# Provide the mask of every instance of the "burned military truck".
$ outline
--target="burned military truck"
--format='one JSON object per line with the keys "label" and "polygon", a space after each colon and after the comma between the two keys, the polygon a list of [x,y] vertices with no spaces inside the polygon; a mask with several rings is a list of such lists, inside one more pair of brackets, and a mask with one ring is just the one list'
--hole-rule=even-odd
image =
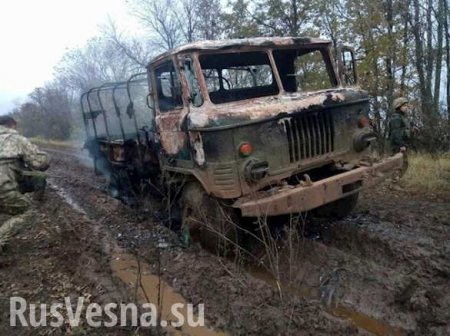
{"label": "burned military truck", "polygon": [[[98,170],[111,175],[119,193],[127,189],[137,192],[149,184],[167,192],[175,185],[179,190],[177,203],[182,210],[184,227],[200,231],[203,242],[211,242],[219,234],[236,241],[236,229],[217,218],[225,215],[229,218],[271,216],[303,212],[315,209],[331,216],[342,216],[352,210],[361,189],[375,184],[402,166],[403,159],[401,154],[379,161],[370,158],[370,144],[375,138],[368,122],[369,95],[358,87],[354,55],[351,48],[343,47],[336,51],[337,59],[332,58],[330,42],[322,39],[287,37],[195,42],[166,52],[149,62],[146,73],[135,75],[126,82],[106,84],[82,94],[81,103],[88,138],[86,143]],[[119,91],[126,92],[125,99],[118,103],[116,96]],[[141,92],[132,96],[133,87],[140,87]]]}

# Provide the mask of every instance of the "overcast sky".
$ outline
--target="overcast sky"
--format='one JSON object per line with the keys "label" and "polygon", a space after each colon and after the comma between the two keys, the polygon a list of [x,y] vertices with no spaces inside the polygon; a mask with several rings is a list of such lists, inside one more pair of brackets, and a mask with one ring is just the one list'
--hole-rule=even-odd
{"label": "overcast sky", "polygon": [[118,23],[119,27],[124,30],[136,29],[136,25],[129,15],[125,0],[0,0],[0,114],[4,114],[14,107],[14,102],[20,102],[36,87],[41,86],[52,78],[53,68],[61,58],[67,49],[82,45],[88,39],[98,34],[99,26],[105,23],[109,16]]}

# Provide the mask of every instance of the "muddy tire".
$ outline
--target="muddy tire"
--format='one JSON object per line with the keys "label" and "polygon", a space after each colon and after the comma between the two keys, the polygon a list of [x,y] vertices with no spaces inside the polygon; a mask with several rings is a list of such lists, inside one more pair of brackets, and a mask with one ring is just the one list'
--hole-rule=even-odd
{"label": "muddy tire", "polygon": [[341,219],[345,217],[351,213],[356,206],[358,199],[359,193],[356,193],[330,203],[322,206],[314,210],[313,211],[313,215],[323,218],[332,218]]}
{"label": "muddy tire", "polygon": [[238,224],[239,218],[234,208],[222,203],[213,197],[207,195],[200,183],[193,182],[185,185],[181,199],[182,215],[182,230],[188,230],[192,239],[200,242],[203,247],[214,253],[221,255],[228,255],[237,251],[241,243],[242,237]]}

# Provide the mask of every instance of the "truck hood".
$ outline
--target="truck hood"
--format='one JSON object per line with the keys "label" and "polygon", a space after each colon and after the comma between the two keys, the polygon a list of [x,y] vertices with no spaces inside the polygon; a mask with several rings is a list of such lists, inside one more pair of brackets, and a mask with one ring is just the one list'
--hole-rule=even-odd
{"label": "truck hood", "polygon": [[265,97],[214,105],[215,104],[205,104],[199,108],[192,108],[188,116],[188,126],[190,130],[198,130],[212,128],[235,127],[245,124],[255,123],[274,118],[281,118],[293,114],[300,113],[317,109],[330,108],[364,101],[368,101],[368,93],[358,88],[339,88],[337,89],[325,90],[306,93],[287,93],[276,96]]}

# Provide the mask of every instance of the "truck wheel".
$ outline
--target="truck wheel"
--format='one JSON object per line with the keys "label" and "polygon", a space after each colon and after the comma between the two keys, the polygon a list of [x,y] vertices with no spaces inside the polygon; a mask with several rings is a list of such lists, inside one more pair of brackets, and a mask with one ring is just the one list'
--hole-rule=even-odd
{"label": "truck wheel", "polygon": [[192,239],[200,242],[205,248],[214,253],[221,255],[227,255],[238,250],[241,240],[242,235],[239,228],[238,223],[239,218],[234,208],[225,205],[207,194],[198,182],[189,183],[184,186],[181,201],[181,206],[183,210],[182,217],[182,230],[188,230]]}
{"label": "truck wheel", "polygon": [[312,211],[314,215],[318,217],[327,218],[334,218],[341,219],[345,217],[350,214],[355,207],[358,199],[359,193],[355,193],[353,194],[335,201],[324,205]]}

